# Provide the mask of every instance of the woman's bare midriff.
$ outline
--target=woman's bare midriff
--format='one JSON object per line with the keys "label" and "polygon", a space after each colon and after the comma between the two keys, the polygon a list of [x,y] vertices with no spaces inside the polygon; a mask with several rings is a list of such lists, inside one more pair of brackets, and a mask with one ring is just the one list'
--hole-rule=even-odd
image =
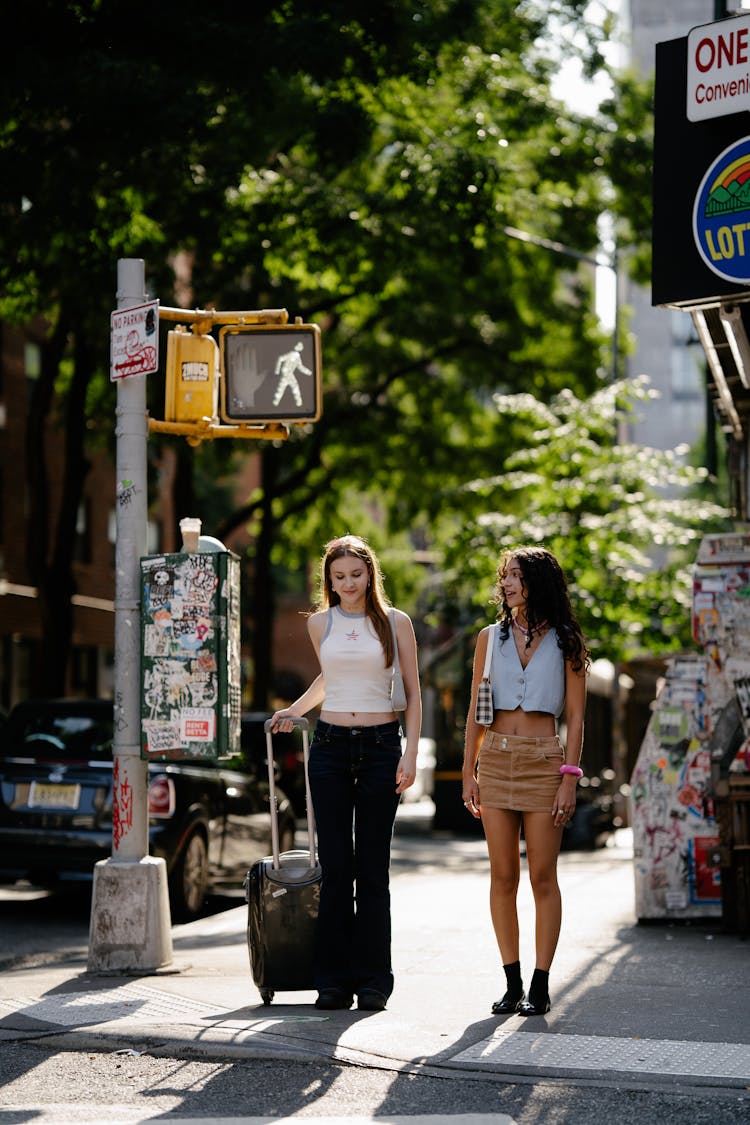
{"label": "woman's bare midriff", "polygon": [[490,729],[498,734],[511,735],[534,738],[554,736],[557,732],[555,717],[551,713],[539,712],[526,712],[519,708],[512,711],[502,710],[496,710]]}
{"label": "woman's bare midriff", "polygon": [[322,710],[320,714],[321,721],[339,726],[358,727],[374,726],[395,721],[397,716],[394,711],[381,713],[359,712],[348,712],[344,713]]}

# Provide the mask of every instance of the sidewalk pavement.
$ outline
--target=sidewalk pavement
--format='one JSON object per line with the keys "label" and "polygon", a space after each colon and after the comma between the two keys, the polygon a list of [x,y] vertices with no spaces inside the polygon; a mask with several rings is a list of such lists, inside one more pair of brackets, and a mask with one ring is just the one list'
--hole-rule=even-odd
{"label": "sidewalk pavement", "polygon": [[[394,843],[392,897],[395,991],[383,1013],[316,1012],[313,993],[279,993],[270,1006],[263,1005],[249,971],[245,905],[173,929],[174,964],[147,977],[89,975],[84,951],[61,962],[32,960],[6,970],[0,978],[0,1041],[41,1040],[61,1048],[155,1052],[175,1057],[318,1059],[447,1076],[527,1081],[543,1077],[636,1088],[652,1086],[750,1088],[749,943],[722,931],[719,923],[638,925],[635,916],[631,833],[621,829],[607,847],[593,852],[564,852],[559,860],[564,914],[562,934],[550,981],[552,1008],[547,1017],[492,1017],[489,1006],[505,990],[488,911],[488,864],[483,840],[429,832],[428,803],[400,809]],[[527,984],[533,967],[533,905],[524,863],[520,900],[522,964]]]}

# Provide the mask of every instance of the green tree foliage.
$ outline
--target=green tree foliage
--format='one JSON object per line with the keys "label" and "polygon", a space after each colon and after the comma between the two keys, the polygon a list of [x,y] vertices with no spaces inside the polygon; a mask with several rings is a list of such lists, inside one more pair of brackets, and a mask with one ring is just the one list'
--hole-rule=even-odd
{"label": "green tree foliage", "polygon": [[[254,515],[276,524],[270,536],[258,535],[258,548],[271,540],[278,561],[314,553],[328,536],[358,527],[351,505],[352,489],[365,494],[381,509],[385,540],[407,527],[437,542],[456,482],[469,479],[498,457],[498,427],[487,405],[494,390],[528,387],[544,398],[568,385],[586,391],[599,384],[602,341],[591,306],[591,278],[574,274],[570,259],[518,241],[505,228],[519,226],[542,230],[592,250],[601,200],[594,131],[571,120],[550,101],[544,65],[532,66],[531,40],[514,42],[524,24],[517,17],[510,30],[511,46],[499,52],[497,30],[486,46],[462,41],[446,43],[424,74],[389,76],[374,86],[352,81],[347,92],[367,122],[363,150],[333,177],[328,155],[304,137],[268,167],[250,169],[232,203],[217,265],[233,275],[255,254],[261,258],[252,276],[265,276],[305,318],[317,320],[324,328],[325,413],[308,436],[281,449],[263,449],[262,489],[221,528],[225,531]],[[273,567],[257,553],[256,577],[268,591]]]}
{"label": "green tree foliage", "polygon": [[494,612],[489,602],[500,552],[513,545],[542,544],[555,553],[568,577],[575,607],[594,656],[620,661],[655,652],[660,653],[690,647],[691,563],[703,534],[729,528],[727,511],[695,495],[706,471],[686,465],[682,451],[662,451],[616,441],[623,423],[652,392],[644,378],[612,384],[583,399],[566,389],[546,403],[528,394],[495,396],[496,410],[514,432],[511,452],[499,473],[484,476],[468,484],[464,491],[466,518],[450,550],[446,584],[456,599],[475,606],[474,626],[490,619]]}
{"label": "green tree foliage", "polygon": [[[44,357],[29,416],[32,569],[54,638],[46,688],[53,689],[70,629],[62,607],[73,588],[69,551],[89,441],[112,436],[113,397],[107,380],[109,319],[118,257],[144,257],[151,291],[165,304],[179,304],[175,267],[189,262],[194,304],[229,309],[284,307],[324,329],[325,408],[321,422],[274,448],[261,443],[261,487],[242,509],[220,521],[215,501],[201,513],[207,530],[219,534],[250,520],[256,533],[249,603],[255,607],[256,706],[267,695],[275,565],[301,566],[329,535],[350,527],[376,508],[385,546],[407,532],[433,541],[453,531],[451,516],[464,502],[460,486],[504,458],[510,433],[489,405],[492,393],[526,391],[544,401],[568,387],[584,395],[599,385],[604,342],[592,310],[592,278],[566,258],[514,239],[507,228],[523,228],[590,253],[597,247],[596,221],[607,195],[608,123],[573,117],[549,96],[553,64],[545,45],[563,22],[585,31],[577,46],[589,73],[600,67],[603,30],[585,27],[583,0],[411,0],[286,0],[282,3],[179,2],[32,0],[14,10],[9,36],[14,45],[0,77],[4,110],[0,130],[0,318],[21,323],[45,317]],[[56,393],[66,413],[69,451],[61,516],[51,544],[44,540],[46,492],[41,434]],[[187,471],[222,476],[228,456],[248,453],[246,447],[197,455]],[[162,392],[153,381],[151,411],[160,414]]]}

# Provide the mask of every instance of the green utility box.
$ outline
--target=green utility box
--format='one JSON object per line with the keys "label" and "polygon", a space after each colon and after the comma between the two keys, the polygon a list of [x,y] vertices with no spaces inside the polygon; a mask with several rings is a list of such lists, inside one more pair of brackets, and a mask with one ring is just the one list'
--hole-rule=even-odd
{"label": "green utility box", "polygon": [[178,553],[141,558],[141,758],[156,761],[224,758],[239,753],[241,716],[240,657],[240,593],[239,558],[227,550],[209,553]]}

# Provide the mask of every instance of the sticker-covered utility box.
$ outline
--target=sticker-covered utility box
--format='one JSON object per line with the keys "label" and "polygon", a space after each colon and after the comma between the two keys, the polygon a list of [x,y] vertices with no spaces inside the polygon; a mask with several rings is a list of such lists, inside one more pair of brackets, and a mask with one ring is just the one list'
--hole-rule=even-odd
{"label": "sticker-covered utility box", "polygon": [[141,698],[142,758],[149,760],[210,759],[229,757],[239,752],[241,695],[240,678],[240,592],[239,559],[229,551],[210,553],[182,553],[151,556],[141,558],[141,651],[142,685]]}
{"label": "sticker-covered utility box", "polygon": [[712,708],[708,705],[709,661],[701,654],[686,654],[669,660],[664,683],[657,698],[631,779],[636,911],[638,919],[682,919],[721,916],[720,870],[714,856],[718,843],[711,776],[710,738],[713,722]]}
{"label": "sticker-covered utility box", "polygon": [[[636,896],[638,919],[682,919],[736,915],[731,879],[750,889],[750,871],[743,866],[750,841],[739,823],[745,778],[750,778],[750,535],[743,533],[704,536],[693,571],[692,633],[701,651],[670,659],[663,686],[653,706],[653,711],[631,779]],[[742,916],[750,929],[750,909]]]}

